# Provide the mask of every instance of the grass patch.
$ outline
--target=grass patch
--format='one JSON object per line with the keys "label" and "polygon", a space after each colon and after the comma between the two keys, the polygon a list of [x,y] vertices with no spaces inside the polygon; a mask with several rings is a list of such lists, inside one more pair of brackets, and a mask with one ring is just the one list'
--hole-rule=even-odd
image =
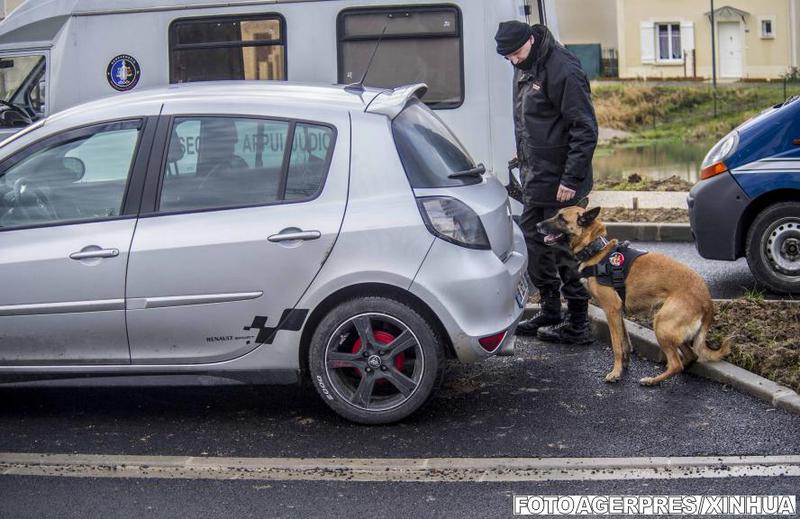
{"label": "grass patch", "polygon": [[[714,93],[710,85],[658,85],[619,83],[593,85],[593,99],[599,125],[632,132],[638,139],[648,141],[663,139],[676,139],[687,141],[718,139],[746,120],[773,105],[783,101],[783,85],[779,83],[736,84],[719,86],[717,93],[717,118],[713,116]],[[794,84],[787,91],[787,95],[800,93],[800,86]]]}

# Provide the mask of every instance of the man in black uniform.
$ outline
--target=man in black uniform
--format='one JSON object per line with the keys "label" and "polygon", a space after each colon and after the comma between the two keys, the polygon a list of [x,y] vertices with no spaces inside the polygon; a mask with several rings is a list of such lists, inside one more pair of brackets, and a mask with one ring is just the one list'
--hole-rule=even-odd
{"label": "man in black uniform", "polygon": [[[597,123],[591,100],[589,84],[578,59],[558,42],[544,25],[530,26],[519,21],[501,22],[496,35],[497,51],[515,66],[513,95],[516,146],[522,180],[524,207],[521,222],[529,253],[529,273],[541,296],[541,311],[518,326],[518,335],[537,335],[541,339],[567,343],[584,344],[592,341],[588,320],[588,294],[580,281],[577,264],[564,243],[549,247],[544,242],[544,236],[537,232],[536,225],[555,214],[562,207],[578,204],[589,192],[593,186],[591,161],[597,141]],[[559,289],[567,301],[567,314],[562,320]]]}

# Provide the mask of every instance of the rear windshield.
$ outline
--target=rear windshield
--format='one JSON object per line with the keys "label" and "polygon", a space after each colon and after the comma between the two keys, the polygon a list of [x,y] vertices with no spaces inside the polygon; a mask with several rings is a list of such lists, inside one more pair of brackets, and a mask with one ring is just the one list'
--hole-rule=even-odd
{"label": "rear windshield", "polygon": [[460,186],[481,183],[480,175],[473,175],[454,178],[448,178],[451,174],[466,171],[477,167],[464,147],[456,137],[434,112],[418,100],[413,100],[394,120],[392,126],[397,149],[412,188],[434,188]]}

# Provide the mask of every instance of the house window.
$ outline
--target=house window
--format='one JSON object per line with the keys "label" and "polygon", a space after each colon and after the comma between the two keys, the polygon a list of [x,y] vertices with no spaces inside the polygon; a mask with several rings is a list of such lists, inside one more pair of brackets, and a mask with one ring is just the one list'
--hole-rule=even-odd
{"label": "house window", "polygon": [[264,80],[268,79],[279,80],[286,79],[286,46],[285,23],[282,17],[275,15],[246,16],[182,19],[174,21],[169,29],[170,63],[170,83],[212,80]]}
{"label": "house window", "polygon": [[461,105],[464,99],[464,83],[461,16],[457,6],[425,6],[421,7],[346,9],[339,14],[337,27],[338,41],[338,81],[345,84],[360,81],[379,40],[380,44],[368,72],[364,85],[378,87],[394,87],[405,84],[423,82],[430,87],[422,100],[432,108],[455,108]]}
{"label": "house window", "polygon": [[681,45],[680,24],[676,23],[670,23],[666,24],[657,24],[657,34],[658,56],[659,61],[673,61],[682,59]]}
{"label": "house window", "polygon": [[763,18],[760,20],[761,28],[761,39],[771,39],[775,37],[774,30],[774,23],[775,23],[773,18]]}

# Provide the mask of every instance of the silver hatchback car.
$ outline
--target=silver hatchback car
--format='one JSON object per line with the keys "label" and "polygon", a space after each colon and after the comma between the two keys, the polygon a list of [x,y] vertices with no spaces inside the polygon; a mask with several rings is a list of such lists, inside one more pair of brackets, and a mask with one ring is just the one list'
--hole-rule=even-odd
{"label": "silver hatchback car", "polygon": [[361,423],[385,423],[400,420],[424,405],[442,379],[446,358],[479,361],[513,345],[513,334],[528,294],[524,238],[513,220],[504,186],[475,162],[442,121],[418,99],[425,85],[357,92],[341,87],[286,83],[225,82],[174,86],[89,103],[50,117],[0,144],[0,383],[82,378],[101,385],[111,377],[132,377],[142,385],[167,375],[195,381],[197,376],[252,383],[312,383],[324,401],[339,415]]}

